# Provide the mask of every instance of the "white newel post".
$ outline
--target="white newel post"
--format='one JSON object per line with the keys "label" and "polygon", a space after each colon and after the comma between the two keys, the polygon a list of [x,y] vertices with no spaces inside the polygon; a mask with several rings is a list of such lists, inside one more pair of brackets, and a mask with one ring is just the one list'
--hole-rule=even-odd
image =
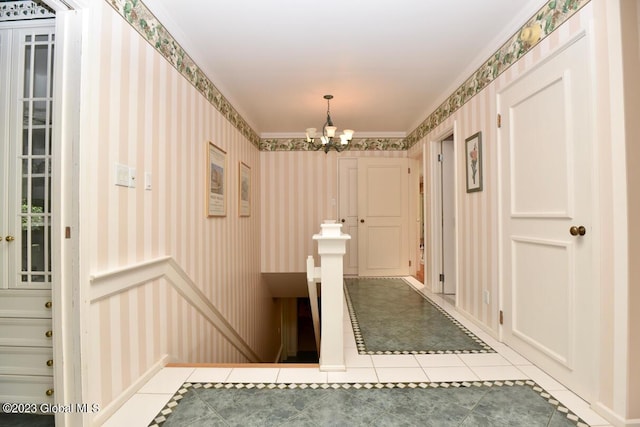
{"label": "white newel post", "polygon": [[337,224],[333,221],[325,221],[321,226],[321,233],[312,236],[318,243],[318,253],[320,257],[321,295],[322,301],[320,357],[320,371],[342,371],[346,370],[344,359],[343,326],[343,257],[346,252],[346,243],[352,236],[341,233],[342,224]]}

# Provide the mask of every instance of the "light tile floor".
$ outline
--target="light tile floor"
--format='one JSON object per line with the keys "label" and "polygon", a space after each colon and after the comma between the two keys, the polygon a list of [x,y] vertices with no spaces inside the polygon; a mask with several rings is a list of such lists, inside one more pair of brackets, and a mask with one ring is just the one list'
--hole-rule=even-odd
{"label": "light tile floor", "polygon": [[109,427],[132,426],[147,426],[181,386],[185,382],[240,383],[308,383],[439,382],[531,379],[555,397],[566,407],[592,426],[609,426],[608,422],[590,409],[588,404],[565,387],[513,350],[496,340],[458,313],[449,299],[429,293],[414,278],[406,278],[410,283],[442,307],[452,316],[498,352],[483,354],[363,355],[358,353],[347,309],[345,304],[343,316],[346,372],[322,372],[316,367],[288,367],[284,364],[280,367],[224,367],[164,368],[147,383],[103,425]]}

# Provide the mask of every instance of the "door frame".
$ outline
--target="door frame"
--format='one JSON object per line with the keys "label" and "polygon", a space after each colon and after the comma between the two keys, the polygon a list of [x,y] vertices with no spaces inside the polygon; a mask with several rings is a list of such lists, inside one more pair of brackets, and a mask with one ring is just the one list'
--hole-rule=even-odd
{"label": "door frame", "polygon": [[[453,135],[453,145],[454,159],[453,163],[454,185],[454,214],[455,218],[454,225],[454,270],[459,278],[459,237],[457,231],[459,227],[458,221],[459,215],[459,201],[458,155],[458,125],[455,119],[453,124],[445,129],[432,140],[428,142],[429,150],[424,149],[425,163],[428,167],[424,170],[430,170],[430,197],[425,197],[425,203],[430,205],[429,214],[430,212],[430,227],[425,229],[424,241],[429,242],[430,262],[430,290],[434,293],[443,293],[443,286],[439,279],[442,262],[442,229],[441,220],[442,198],[436,196],[440,194],[440,186],[441,178],[439,172],[440,168],[438,164],[439,145],[446,136]],[[458,303],[458,284],[456,280],[456,304]],[[427,235],[430,230],[431,238],[427,240]],[[427,205],[424,210],[427,212]]]}
{"label": "door frame", "polygon": [[[51,291],[54,307],[52,311],[54,360],[65,361],[54,365],[54,397],[56,403],[88,401],[88,394],[85,341],[83,337],[88,326],[88,311],[81,292],[79,239],[80,235],[79,200],[79,186],[80,110],[82,65],[87,64],[87,59],[82,57],[82,41],[85,23],[89,18],[85,11],[89,6],[88,0],[42,0],[55,11],[56,53],[54,68],[54,104],[52,143],[53,170],[52,189],[59,196],[52,201],[52,259],[53,281],[67,286],[54,286]],[[55,422],[57,426],[88,424],[91,414],[55,413]]]}
{"label": "door frame", "polygon": [[[337,184],[337,195],[338,203],[336,216],[337,222],[344,218],[342,211],[344,207],[342,203],[344,194],[348,191],[347,197],[356,199],[356,210],[357,208],[358,189],[356,184],[355,195],[351,193],[351,189],[341,181],[341,165],[345,163],[355,163],[357,174],[358,157],[344,156],[339,156],[337,159],[337,169],[338,173]],[[343,224],[342,232],[346,234],[350,234],[352,238],[347,243],[347,248],[354,248],[358,251],[358,235],[353,236],[345,226],[347,224]],[[358,265],[354,268],[349,267],[345,261],[344,275],[358,275]],[[356,220],[356,234],[358,229],[357,222],[357,217]],[[357,253],[356,255],[356,263],[357,261]]]}

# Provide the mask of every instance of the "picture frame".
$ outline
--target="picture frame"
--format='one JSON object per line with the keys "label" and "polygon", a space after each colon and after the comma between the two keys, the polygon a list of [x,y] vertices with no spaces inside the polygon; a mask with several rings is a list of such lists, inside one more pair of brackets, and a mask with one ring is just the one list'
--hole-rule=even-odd
{"label": "picture frame", "polygon": [[251,168],[246,164],[240,161],[239,166],[239,186],[238,184],[239,215],[241,217],[249,217],[251,213]]}
{"label": "picture frame", "polygon": [[465,139],[466,178],[466,193],[478,192],[483,190],[482,145],[482,136],[481,132],[478,132]]}
{"label": "picture frame", "polygon": [[206,198],[207,214],[208,217],[221,217],[226,216],[226,195],[227,191],[226,180],[226,152],[211,142],[209,142],[207,147],[207,183],[206,188],[207,194]]}

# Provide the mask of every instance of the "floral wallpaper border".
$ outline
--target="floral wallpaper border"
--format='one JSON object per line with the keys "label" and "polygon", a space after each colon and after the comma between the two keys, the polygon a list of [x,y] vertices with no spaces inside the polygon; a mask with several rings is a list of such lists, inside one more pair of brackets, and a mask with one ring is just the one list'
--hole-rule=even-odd
{"label": "floral wallpaper border", "polygon": [[[410,148],[460,108],[475,95],[482,90],[538,43],[565,22],[591,0],[551,0],[546,3],[537,13],[524,24],[518,32],[514,35],[432,113],[414,130],[407,137],[407,146]],[[522,39],[522,30],[537,26],[541,36],[535,43],[529,43]]]}
{"label": "floral wallpaper border", "polygon": [[[406,150],[408,149],[405,138],[353,138],[351,142],[345,149],[345,151],[387,151]],[[281,139],[262,139],[259,147],[261,151],[313,151],[321,149],[319,141],[316,141],[316,145],[307,142],[305,138],[291,138]]]}
{"label": "floral wallpaper border", "polygon": [[235,127],[257,147],[260,143],[260,137],[207,77],[166,29],[145,5],[139,0],[105,0],[170,63]]}
{"label": "floral wallpaper border", "polygon": [[55,17],[55,13],[47,6],[43,4],[40,4],[34,1],[9,1],[0,3],[0,21],[8,21],[32,19],[51,18]]}
{"label": "floral wallpaper border", "polygon": [[[407,150],[450,116],[513,64],[533,47],[560,26],[591,0],[550,0],[514,35],[412,132],[406,138],[380,139],[370,138],[354,139],[347,150]],[[106,0],[109,4],[186,78],[233,125],[258,148],[262,151],[310,151],[316,149],[303,138],[261,139],[175,40],[159,21],[140,0]],[[532,43],[522,39],[522,29],[538,26],[540,33],[540,39]]]}

